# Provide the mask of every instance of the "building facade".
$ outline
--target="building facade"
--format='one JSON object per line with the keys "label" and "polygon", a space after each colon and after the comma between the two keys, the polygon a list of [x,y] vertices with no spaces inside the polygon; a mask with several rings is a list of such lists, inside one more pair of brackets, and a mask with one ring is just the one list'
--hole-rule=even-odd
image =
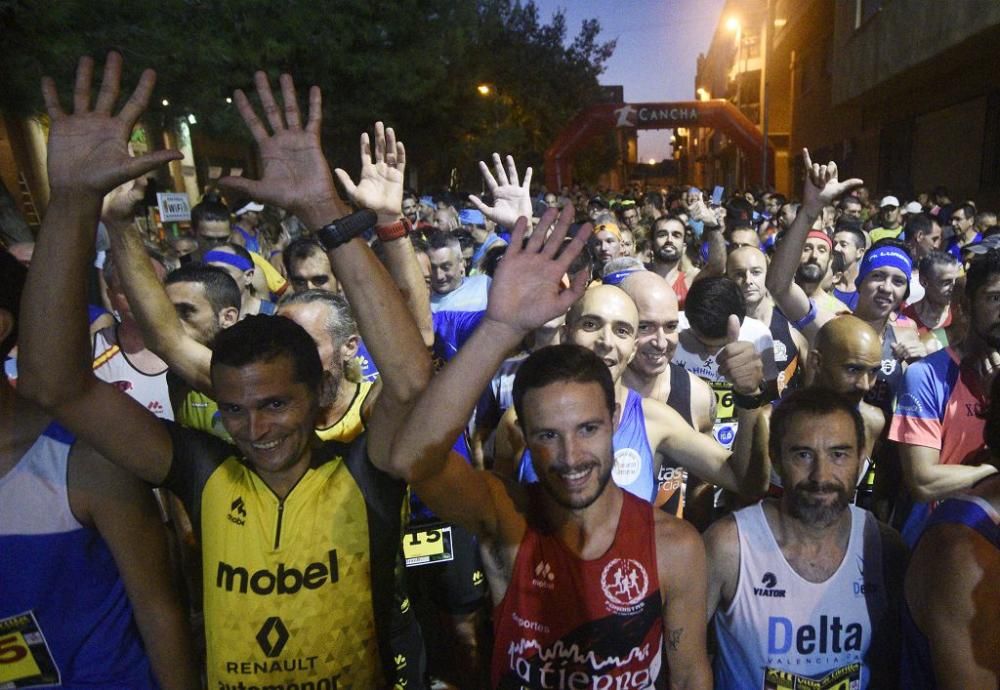
{"label": "building facade", "polygon": [[[908,198],[943,185],[953,200],[973,199],[992,208],[1000,203],[1000,71],[995,69],[991,49],[1000,37],[1000,4],[986,1],[930,2],[923,0],[730,0],[725,7],[708,52],[699,57],[695,94],[728,98],[751,117],[755,108],[762,110],[754,121],[763,126],[766,111],[769,138],[776,151],[776,186],[779,191],[797,194],[802,172],[800,150],[807,146],[817,159],[837,161],[845,176],[861,177],[877,193],[891,193]],[[695,183],[741,185],[739,159],[716,133],[705,132],[692,150]]]}

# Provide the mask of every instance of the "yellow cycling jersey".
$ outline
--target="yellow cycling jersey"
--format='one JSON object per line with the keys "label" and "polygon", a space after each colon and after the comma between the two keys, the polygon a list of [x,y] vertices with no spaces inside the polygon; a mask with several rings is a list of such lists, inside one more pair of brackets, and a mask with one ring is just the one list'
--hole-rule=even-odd
{"label": "yellow cycling jersey", "polygon": [[[348,409],[340,419],[331,426],[323,428],[317,428],[316,432],[321,440],[334,440],[344,442],[351,442],[366,429],[362,415],[362,408],[375,382],[369,381],[364,381],[353,385],[356,385],[355,393]],[[346,385],[351,383],[344,380],[341,385]]]}
{"label": "yellow cycling jersey", "polygon": [[276,688],[379,688],[396,675],[388,643],[394,603],[393,565],[399,548],[400,514],[405,485],[370,465],[363,436],[351,444],[327,442],[314,450],[312,465],[283,500],[277,497],[250,466],[241,461],[235,448],[209,435],[171,424],[169,428],[174,444],[174,458],[165,486],[181,497],[200,532],[203,556],[204,607],[209,688],[260,687]]}

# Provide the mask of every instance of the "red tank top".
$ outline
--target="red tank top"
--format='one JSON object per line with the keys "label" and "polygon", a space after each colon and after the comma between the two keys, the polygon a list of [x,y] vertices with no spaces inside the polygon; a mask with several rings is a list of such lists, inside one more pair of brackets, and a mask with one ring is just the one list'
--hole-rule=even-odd
{"label": "red tank top", "polygon": [[672,286],[678,300],[678,309],[683,311],[689,288],[686,282],[686,276],[683,271],[679,271],[677,277]]}
{"label": "red tank top", "polygon": [[495,639],[491,680],[495,688],[629,688],[666,687],[668,676],[664,661],[663,644],[662,602],[657,568],[653,509],[651,505],[623,491],[624,499],[613,544],[601,558],[584,561],[567,549],[557,537],[529,526],[519,547],[506,594],[494,611]]}

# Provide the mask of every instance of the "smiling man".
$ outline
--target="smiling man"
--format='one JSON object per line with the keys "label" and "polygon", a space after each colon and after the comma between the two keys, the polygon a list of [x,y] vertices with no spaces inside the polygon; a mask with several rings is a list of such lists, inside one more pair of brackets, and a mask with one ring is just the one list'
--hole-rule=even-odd
{"label": "smiling man", "polygon": [[[746,488],[758,484],[747,465],[752,426],[733,455],[706,433],[699,433],[674,409],[659,400],[645,398],[625,385],[623,378],[628,366],[635,356],[639,321],[638,310],[627,293],[615,286],[600,285],[589,288],[567,313],[563,342],[584,347],[594,353],[611,372],[615,396],[615,413],[613,418],[615,467],[612,477],[617,486],[677,516],[684,512],[683,480],[662,482],[664,467],[672,467],[688,471],[703,479],[737,493],[753,494]],[[750,343],[734,342],[726,346],[720,359],[725,373],[740,391],[750,392],[759,385],[762,373],[760,358]],[[525,483],[537,482],[540,476],[530,449],[521,455],[527,441],[514,431],[515,438],[505,438],[497,446],[509,449],[515,457],[497,459],[503,465],[519,467],[518,478]],[[516,429],[517,411],[512,407],[500,429]],[[757,411],[739,408],[733,415],[753,423]]]}
{"label": "smiling man", "polygon": [[[562,278],[590,232],[588,225],[560,252],[572,215],[568,206],[548,238],[556,213],[547,210],[526,246],[521,246],[527,224],[523,218],[514,227],[511,244],[497,271],[486,317],[467,343],[433,380],[407,418],[393,448],[393,464],[437,515],[464,526],[477,534],[494,605],[493,687],[569,687],[569,682],[582,687],[664,687],[709,688],[711,682],[706,653],[704,611],[695,609],[704,601],[704,553],[693,528],[619,489],[610,479],[614,465],[612,445],[615,393],[608,365],[618,365],[617,353],[605,350],[606,361],[576,345],[543,347],[522,363],[514,383],[514,406],[543,481],[537,488],[506,484],[493,473],[478,471],[449,449],[466,423],[479,394],[505,356],[529,332],[563,313],[583,291],[586,275],[578,273],[568,291],[561,287]],[[613,337],[625,336],[628,320],[609,327]],[[586,654],[563,654],[566,649],[586,650]]]}
{"label": "smiling man", "polygon": [[[882,345],[882,365],[878,380],[866,397],[867,401],[881,408],[886,416],[891,416],[894,396],[898,389],[907,363],[926,354],[926,349],[919,339],[915,324],[897,312],[907,295],[914,260],[901,242],[887,238],[873,245],[865,254],[859,265],[856,282],[858,297],[855,315],[870,325],[879,334]],[[859,179],[839,181],[837,166],[832,162],[824,165],[814,164],[804,149],[807,177],[804,185],[802,209],[783,239],[778,242],[765,285],[778,306],[792,324],[813,344],[819,329],[838,314],[810,297],[804,289],[791,279],[803,255],[803,250],[813,233],[810,229],[825,205],[833,202],[845,192],[861,184]]]}
{"label": "smiling man", "polygon": [[[116,464],[151,484],[166,486],[182,498],[202,542],[208,685],[212,686],[320,684],[381,688],[397,676],[389,641],[404,485],[375,466],[386,463],[396,427],[431,370],[423,341],[396,286],[361,239],[337,244],[330,222],[347,214],[320,146],[321,94],[314,86],[305,128],[290,75],[280,76],[285,109],[277,107],[265,73],[255,73],[256,93],[268,112],[269,132],[241,90],[233,98],[268,164],[262,180],[223,179],[231,189],[286,208],[326,239],[335,272],[342,277],[374,357],[396,372],[416,375],[398,386],[387,383],[367,424],[367,434],[348,445],[330,441],[317,448],[314,429],[322,405],[330,401],[330,385],[314,341],[304,329],[282,316],[252,316],[217,334],[210,370],[211,386],[233,446],[211,435],[159,420],[114,387],[96,379],[87,364],[82,286],[102,197],[123,183],[181,155],[166,150],[131,160],[125,148],[130,131],[148,102],[156,76],[148,69],[119,115],[113,115],[122,65],[121,55],[109,54],[95,107],[90,106],[93,60],[80,59],[72,115],[62,111],[53,81],[42,82],[51,121],[48,167],[53,194],[36,249],[42,268],[30,276],[24,299],[25,322],[20,389]],[[393,143],[380,147],[351,197],[381,209],[372,170],[396,167],[404,152]],[[51,338],[51,319],[67,325],[59,338]]]}
{"label": "smiling man", "polygon": [[431,311],[483,311],[486,306],[487,294],[491,280],[489,276],[483,275],[466,276],[466,269],[459,240],[449,232],[440,231],[430,234],[425,254],[430,265]]}

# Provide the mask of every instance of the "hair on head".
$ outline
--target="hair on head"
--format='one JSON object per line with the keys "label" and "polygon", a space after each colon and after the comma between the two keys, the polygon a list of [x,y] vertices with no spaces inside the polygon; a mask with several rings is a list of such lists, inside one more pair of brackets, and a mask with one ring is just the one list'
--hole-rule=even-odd
{"label": "hair on head", "polygon": [[291,359],[295,373],[296,381],[305,384],[312,390],[318,392],[323,376],[323,370],[316,343],[306,331],[292,320],[279,316],[250,315],[231,327],[220,331],[215,340],[211,365],[213,371],[220,365],[237,368],[260,362],[268,362],[283,356]]}
{"label": "hair on head", "polygon": [[863,419],[855,403],[840,393],[818,386],[811,386],[793,392],[784,397],[771,414],[768,447],[769,454],[773,464],[778,466],[781,458],[781,444],[793,420],[799,415],[808,416],[810,424],[818,424],[817,418],[837,413],[847,414],[853,422],[856,449],[860,455],[865,443],[865,428]]}
{"label": "hair on head", "polygon": [[241,295],[239,287],[231,276],[224,269],[204,263],[197,262],[184,265],[168,273],[164,281],[164,285],[179,283],[196,283],[203,286],[206,298],[211,306],[213,312],[216,316],[225,308],[234,308],[239,310],[241,306]]}
{"label": "hair on head", "polygon": [[514,381],[512,393],[513,403],[520,424],[524,429],[524,413],[523,402],[526,392],[558,382],[595,383],[600,385],[603,391],[609,414],[613,416],[615,408],[614,386],[609,369],[597,355],[583,347],[571,344],[561,344],[541,348],[530,355],[520,366]]}

